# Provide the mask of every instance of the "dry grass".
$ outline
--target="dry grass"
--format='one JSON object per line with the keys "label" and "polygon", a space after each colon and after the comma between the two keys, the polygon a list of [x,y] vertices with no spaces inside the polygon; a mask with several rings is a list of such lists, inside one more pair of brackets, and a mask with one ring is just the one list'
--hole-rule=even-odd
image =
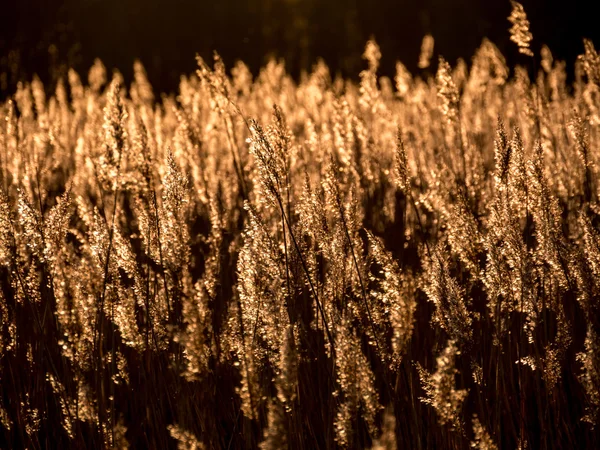
{"label": "dry grass", "polygon": [[[461,61],[454,68],[441,59],[435,78],[412,77],[399,62],[395,82],[377,75],[381,52],[372,40],[363,55],[369,64],[358,85],[332,77],[323,63],[296,84],[274,60],[254,79],[241,62],[228,74],[218,57],[212,66],[199,59],[197,76],[182,77],[179,94],[156,101],[140,64],[128,90],[117,73],[108,81],[100,61],[91,69],[86,86],[75,72],[49,96],[39,81],[21,84],[13,99],[0,105],[0,400],[0,448],[393,448],[594,448],[599,445],[600,393],[600,214],[598,174],[600,139],[600,56],[587,40],[572,86],[566,84],[565,66],[544,49],[542,68],[533,81],[523,67],[507,68],[495,45],[484,41],[469,69]],[[524,54],[532,54],[523,10],[513,13],[515,40]],[[423,67],[429,64],[434,43],[429,36],[424,43]]]}

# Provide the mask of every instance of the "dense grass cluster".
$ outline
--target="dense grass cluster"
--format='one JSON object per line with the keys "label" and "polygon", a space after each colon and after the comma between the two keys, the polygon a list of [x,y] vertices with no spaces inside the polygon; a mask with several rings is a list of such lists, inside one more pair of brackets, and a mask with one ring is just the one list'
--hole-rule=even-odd
{"label": "dense grass cluster", "polygon": [[[75,72],[49,96],[39,81],[22,84],[12,98],[0,106],[0,448],[43,448],[393,448],[596,448],[600,443],[600,212],[598,174],[600,135],[600,56],[587,40],[572,86],[566,84],[566,68],[544,47],[540,71],[508,67],[493,44],[485,40],[469,67],[461,61],[453,68],[441,58],[435,76],[412,77],[399,62],[395,81],[376,75],[381,54],[372,40],[364,52],[368,65],[358,84],[332,77],[323,63],[296,84],[274,60],[255,79],[241,62],[228,73],[218,57],[209,65],[199,59],[197,75],[182,78],[179,93],[156,101],[140,64],[128,90],[117,73],[109,81],[100,61],[91,69],[85,86]],[[531,54],[526,34],[518,45]]]}

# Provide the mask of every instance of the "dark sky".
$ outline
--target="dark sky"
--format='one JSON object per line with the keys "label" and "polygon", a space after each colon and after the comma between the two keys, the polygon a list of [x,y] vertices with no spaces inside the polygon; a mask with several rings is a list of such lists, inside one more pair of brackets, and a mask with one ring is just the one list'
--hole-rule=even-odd
{"label": "dark sky", "polygon": [[[288,69],[295,74],[312,65],[318,57],[323,57],[333,70],[347,76],[355,76],[364,67],[360,57],[365,41],[373,35],[383,49],[382,73],[392,75],[396,59],[401,60],[415,73],[421,39],[425,33],[431,33],[437,42],[435,51],[453,63],[460,56],[468,61],[483,37],[489,37],[513,63],[519,61],[515,46],[509,41],[507,16],[510,12],[510,0],[167,0],[0,0],[0,73],[6,72],[4,87],[10,91],[17,80],[36,73],[49,84],[70,65],[80,71],[87,71],[95,57],[100,57],[109,68],[118,67],[128,79],[134,58],[142,59],[156,90],[176,89],[180,73],[194,71],[196,52],[208,58],[217,49],[228,65],[241,58],[256,72],[270,54],[285,58]],[[582,37],[589,37],[600,47],[600,32],[593,0],[522,0],[532,25],[534,51],[546,43],[557,58],[571,62],[582,50]]]}

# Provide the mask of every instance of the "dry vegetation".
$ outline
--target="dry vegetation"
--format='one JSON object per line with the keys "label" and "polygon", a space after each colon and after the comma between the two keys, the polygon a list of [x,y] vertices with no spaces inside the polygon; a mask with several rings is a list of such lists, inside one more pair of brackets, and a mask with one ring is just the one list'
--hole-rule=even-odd
{"label": "dry vegetation", "polygon": [[[485,40],[468,67],[461,61],[453,68],[441,58],[435,77],[412,77],[399,62],[395,82],[377,75],[380,51],[372,40],[364,52],[369,68],[360,74],[360,84],[332,78],[323,63],[296,84],[276,61],[267,65],[255,80],[241,62],[228,74],[218,57],[210,66],[199,58],[197,76],[182,77],[179,95],[155,100],[141,64],[136,66],[134,83],[126,90],[118,73],[109,81],[100,61],[92,67],[85,87],[75,72],[48,97],[39,81],[24,83],[0,111],[0,448],[29,448],[393,448],[596,448],[600,443],[600,213],[598,171],[600,136],[600,57],[589,41],[576,65],[574,84],[566,85],[566,68],[544,47],[535,81],[522,66],[509,69],[494,45]],[[530,37],[524,14],[515,7],[513,37],[528,63]],[[433,40],[427,37],[420,65],[426,69],[433,51]]]}

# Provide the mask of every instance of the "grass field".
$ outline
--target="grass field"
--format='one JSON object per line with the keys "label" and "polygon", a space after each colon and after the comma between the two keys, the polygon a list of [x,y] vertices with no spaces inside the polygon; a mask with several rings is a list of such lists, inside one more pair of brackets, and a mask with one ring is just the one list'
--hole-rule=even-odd
{"label": "grass field", "polygon": [[523,56],[523,66],[508,67],[493,43],[485,40],[469,65],[460,61],[453,67],[442,59],[431,70],[432,38],[424,39],[420,76],[413,76],[398,62],[395,80],[377,76],[380,51],[374,40],[366,44],[359,84],[332,76],[324,62],[295,82],[282,65],[272,60],[255,79],[242,62],[227,70],[217,55],[213,63],[198,59],[198,73],[182,77],[178,95],[155,98],[141,63],[135,66],[135,81],[127,88],[118,72],[110,76],[98,60],[84,81],[73,71],[51,91],[34,77],[0,106],[0,377],[0,448],[301,449],[363,448],[384,449],[514,449],[597,448],[600,444],[600,219],[598,172],[600,137],[600,57],[589,40],[576,64],[574,81],[567,84],[567,68],[545,48],[533,59],[526,18],[516,3],[511,33]]}

